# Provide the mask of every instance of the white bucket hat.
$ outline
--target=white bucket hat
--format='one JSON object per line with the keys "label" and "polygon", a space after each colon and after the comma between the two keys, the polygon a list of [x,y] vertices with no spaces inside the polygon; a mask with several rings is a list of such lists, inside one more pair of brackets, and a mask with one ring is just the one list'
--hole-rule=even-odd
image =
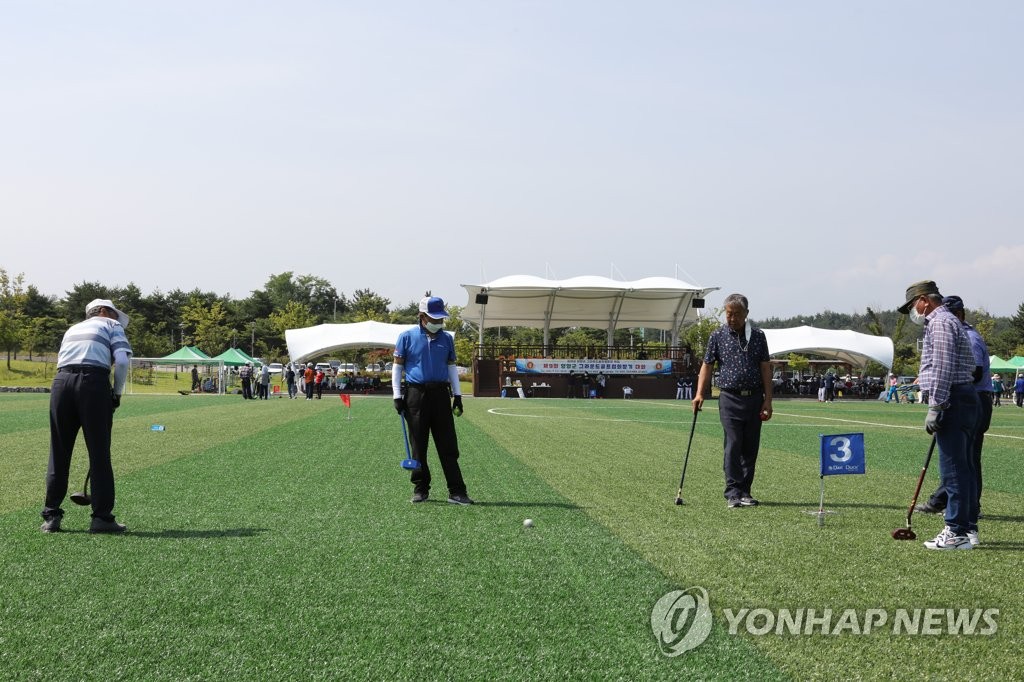
{"label": "white bucket hat", "polygon": [[129,316],[119,309],[108,299],[95,299],[86,305],[86,315],[88,316],[89,312],[96,308],[103,307],[111,309],[117,314],[118,320],[122,327],[126,328],[129,324]]}

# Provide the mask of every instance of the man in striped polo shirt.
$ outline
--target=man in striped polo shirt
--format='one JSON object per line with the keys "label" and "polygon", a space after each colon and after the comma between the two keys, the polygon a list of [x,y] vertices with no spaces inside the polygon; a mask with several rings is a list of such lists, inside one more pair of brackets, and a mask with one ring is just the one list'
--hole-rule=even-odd
{"label": "man in striped polo shirt", "polygon": [[[110,450],[113,412],[119,407],[132,352],[125,331],[130,319],[109,300],[95,299],[86,306],[86,319],[70,327],[64,335],[58,355],[57,372],[52,385],[50,403],[51,444],[41,531],[50,533],[60,531],[63,512],[61,505],[67,493],[72,452],[80,429],[84,432],[90,464],[92,518],[90,533],[122,533],[127,527],[116,522],[113,512],[115,496]],[[113,387],[109,378],[112,365],[114,370]]]}

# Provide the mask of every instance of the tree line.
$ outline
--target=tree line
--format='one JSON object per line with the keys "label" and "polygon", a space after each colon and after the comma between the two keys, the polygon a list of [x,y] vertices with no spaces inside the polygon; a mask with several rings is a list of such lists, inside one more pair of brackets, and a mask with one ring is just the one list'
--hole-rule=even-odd
{"label": "tree line", "polygon": [[[268,362],[288,360],[284,331],[329,322],[346,323],[372,320],[397,324],[416,323],[419,300],[397,305],[367,287],[346,295],[324,278],[289,271],[270,275],[265,285],[240,299],[199,289],[143,292],[133,282],[121,287],[86,281],[73,285],[62,297],[44,295],[21,274],[13,276],[0,267],[0,347],[6,352],[8,368],[13,357],[56,354],[66,327],[84,318],[86,304],[96,298],[110,299],[132,317],[129,335],[136,357],[162,357],[185,345],[196,346],[213,356],[234,346]],[[874,311],[869,308],[864,314],[843,314],[830,311],[784,319],[770,318],[756,323],[765,328],[785,328],[804,324],[825,329],[846,329],[893,338],[896,355],[894,371],[913,368],[918,358],[917,342],[923,332],[895,311]],[[967,310],[967,318],[985,338],[991,352],[1005,358],[1024,354],[1024,301],[1013,318],[995,318],[983,310]],[[542,345],[543,330],[521,327],[486,329],[483,342],[500,349]],[[606,331],[587,328],[552,329],[549,341],[557,348],[604,348]],[[651,357],[669,343],[669,333],[653,329],[616,329],[614,343],[622,347],[645,347]],[[446,327],[456,333],[456,350],[460,365],[471,363],[478,338],[476,330],[462,321],[460,306],[448,306],[452,316]],[[714,310],[679,331],[681,340],[699,359],[709,334],[720,322],[721,310]],[[378,361],[389,354],[387,350],[370,350],[341,359],[360,363]]]}

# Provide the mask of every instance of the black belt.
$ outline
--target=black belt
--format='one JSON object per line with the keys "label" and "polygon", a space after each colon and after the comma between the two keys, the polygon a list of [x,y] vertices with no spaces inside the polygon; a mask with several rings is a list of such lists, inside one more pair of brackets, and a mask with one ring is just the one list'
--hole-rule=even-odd
{"label": "black belt", "polygon": [[755,391],[760,389],[739,389],[721,388],[720,390],[723,392],[743,397],[747,397],[755,395]]}
{"label": "black belt", "polygon": [[406,383],[410,387],[414,387],[421,390],[434,390],[443,389],[447,390],[450,386],[450,382],[426,382],[422,383]]}
{"label": "black belt", "polygon": [[59,372],[85,374],[109,374],[110,370],[104,367],[89,365],[80,364],[76,365],[70,365],[59,367],[57,371]]}

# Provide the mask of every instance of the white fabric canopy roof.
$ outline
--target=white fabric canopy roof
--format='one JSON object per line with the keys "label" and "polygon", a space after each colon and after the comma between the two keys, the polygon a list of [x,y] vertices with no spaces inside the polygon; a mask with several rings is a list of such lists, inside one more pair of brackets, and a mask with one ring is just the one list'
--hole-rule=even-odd
{"label": "white fabric canopy roof", "polygon": [[[476,325],[481,329],[502,326],[522,326],[545,329],[581,326],[606,330],[610,333],[616,329],[642,327],[676,331],[681,324],[697,317],[691,301],[702,298],[719,287],[705,287],[666,277],[654,277],[631,281],[619,281],[597,276],[588,276],[559,280],[551,280],[527,275],[513,275],[480,284],[462,284],[468,294],[468,302],[462,313],[463,320]],[[477,294],[486,294],[489,298],[486,306],[476,303]]]}
{"label": "white fabric canopy roof", "polygon": [[804,352],[831,358],[860,367],[865,366],[869,360],[873,360],[888,368],[893,367],[894,347],[891,338],[865,334],[847,330],[829,330],[819,329],[807,326],[785,329],[763,329],[767,339],[770,354],[774,356],[783,354]]}
{"label": "white fabric canopy roof", "polygon": [[289,356],[293,362],[301,362],[339,350],[355,348],[380,347],[394,347],[400,334],[404,331],[415,328],[415,324],[398,325],[371,321],[345,324],[323,324],[307,328],[286,330],[285,335]]}

